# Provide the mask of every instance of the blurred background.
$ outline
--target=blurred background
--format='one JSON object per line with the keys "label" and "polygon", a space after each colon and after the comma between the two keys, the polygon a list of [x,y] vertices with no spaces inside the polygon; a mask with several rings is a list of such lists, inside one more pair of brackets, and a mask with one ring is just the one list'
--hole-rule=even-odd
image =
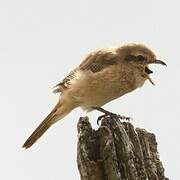
{"label": "blurred background", "polygon": [[[29,1],[17,0],[0,1],[0,80],[1,84],[0,103],[1,110],[0,117],[1,121],[0,132],[1,141],[0,156],[1,161],[0,166],[1,171],[0,179],[9,180],[14,179],[25,180],[51,180],[68,179],[79,180],[79,175],[76,163],[77,123],[79,117],[87,115],[81,109],[77,109],[50,129],[33,147],[25,151],[21,147],[26,139],[49,112],[57,101],[58,95],[52,94],[52,87],[60,81],[72,70],[76,67],[87,53],[97,48],[113,46],[118,46],[124,43],[131,42],[139,42],[144,43],[153,49],[159,58],[167,63],[168,67],[152,65],[151,69],[154,71],[152,78],[156,84],[156,88],[147,81],[143,88],[137,90],[104,106],[108,110],[121,114],[133,117],[133,124],[156,134],[160,156],[165,168],[166,176],[173,180],[180,179],[179,171],[180,145],[179,141],[180,133],[179,111],[180,89],[179,79],[180,75],[180,54],[179,46],[180,38],[179,34],[180,30],[179,17],[180,17],[179,2],[175,0],[167,1],[160,0],[145,1],[141,0],[135,1],[125,0],[127,1],[115,0],[108,1],[98,0],[78,0],[74,1],[70,0],[62,1],[33,0]],[[88,114],[95,130],[97,128],[96,120],[100,113],[98,112],[93,112]]]}

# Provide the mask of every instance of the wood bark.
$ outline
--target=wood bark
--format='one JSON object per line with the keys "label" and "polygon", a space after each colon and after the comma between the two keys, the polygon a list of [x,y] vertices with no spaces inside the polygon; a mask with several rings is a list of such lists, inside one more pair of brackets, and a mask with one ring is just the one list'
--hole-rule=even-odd
{"label": "wood bark", "polygon": [[164,169],[157,150],[157,144],[156,139],[154,134],[150,133],[143,129],[137,128],[135,129],[130,122],[122,122],[116,118],[114,119],[110,117],[104,117],[98,130],[93,130],[89,121],[88,117],[81,117],[79,120],[77,128],[78,128],[78,134],[77,157],[77,162],[81,180],[168,180],[164,174]]}

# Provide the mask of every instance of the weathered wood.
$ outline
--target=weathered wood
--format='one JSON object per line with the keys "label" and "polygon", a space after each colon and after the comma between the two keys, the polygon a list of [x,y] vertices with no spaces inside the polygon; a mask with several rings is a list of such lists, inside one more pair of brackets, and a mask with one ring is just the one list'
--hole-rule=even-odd
{"label": "weathered wood", "polygon": [[103,118],[100,126],[98,130],[93,130],[89,121],[88,117],[81,117],[78,123],[78,140],[77,161],[78,167],[80,174],[81,180],[169,180],[164,175],[164,169],[158,155],[156,138],[154,134],[150,133],[143,129],[138,128],[134,129],[133,125],[129,122],[122,122],[119,120],[108,117]]}

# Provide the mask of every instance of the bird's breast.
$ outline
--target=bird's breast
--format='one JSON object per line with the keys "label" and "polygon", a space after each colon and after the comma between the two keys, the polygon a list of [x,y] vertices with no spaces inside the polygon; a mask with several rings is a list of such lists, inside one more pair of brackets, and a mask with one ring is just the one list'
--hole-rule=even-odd
{"label": "bird's breast", "polygon": [[128,69],[122,66],[118,67],[119,66],[112,66],[100,72],[94,73],[90,71],[82,71],[81,78],[77,80],[77,81],[73,83],[69,91],[72,97],[75,98],[79,105],[88,110],[93,106],[101,106],[112,100],[122,96],[123,95],[129,92],[130,92],[136,88],[136,80],[134,77],[133,73]]}

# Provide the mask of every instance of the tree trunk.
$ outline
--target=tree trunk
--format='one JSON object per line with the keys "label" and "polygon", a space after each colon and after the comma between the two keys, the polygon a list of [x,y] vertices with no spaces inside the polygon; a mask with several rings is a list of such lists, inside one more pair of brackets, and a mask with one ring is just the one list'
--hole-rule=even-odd
{"label": "tree trunk", "polygon": [[80,174],[81,180],[169,180],[164,175],[164,169],[162,163],[159,158],[157,150],[157,144],[156,139],[154,134],[150,133],[143,129],[138,128],[134,129],[133,125],[129,122],[122,122],[119,120],[108,117],[103,118],[100,126],[98,130],[93,130],[89,121],[88,117],[81,117],[78,123],[78,142],[77,159],[78,167]]}

